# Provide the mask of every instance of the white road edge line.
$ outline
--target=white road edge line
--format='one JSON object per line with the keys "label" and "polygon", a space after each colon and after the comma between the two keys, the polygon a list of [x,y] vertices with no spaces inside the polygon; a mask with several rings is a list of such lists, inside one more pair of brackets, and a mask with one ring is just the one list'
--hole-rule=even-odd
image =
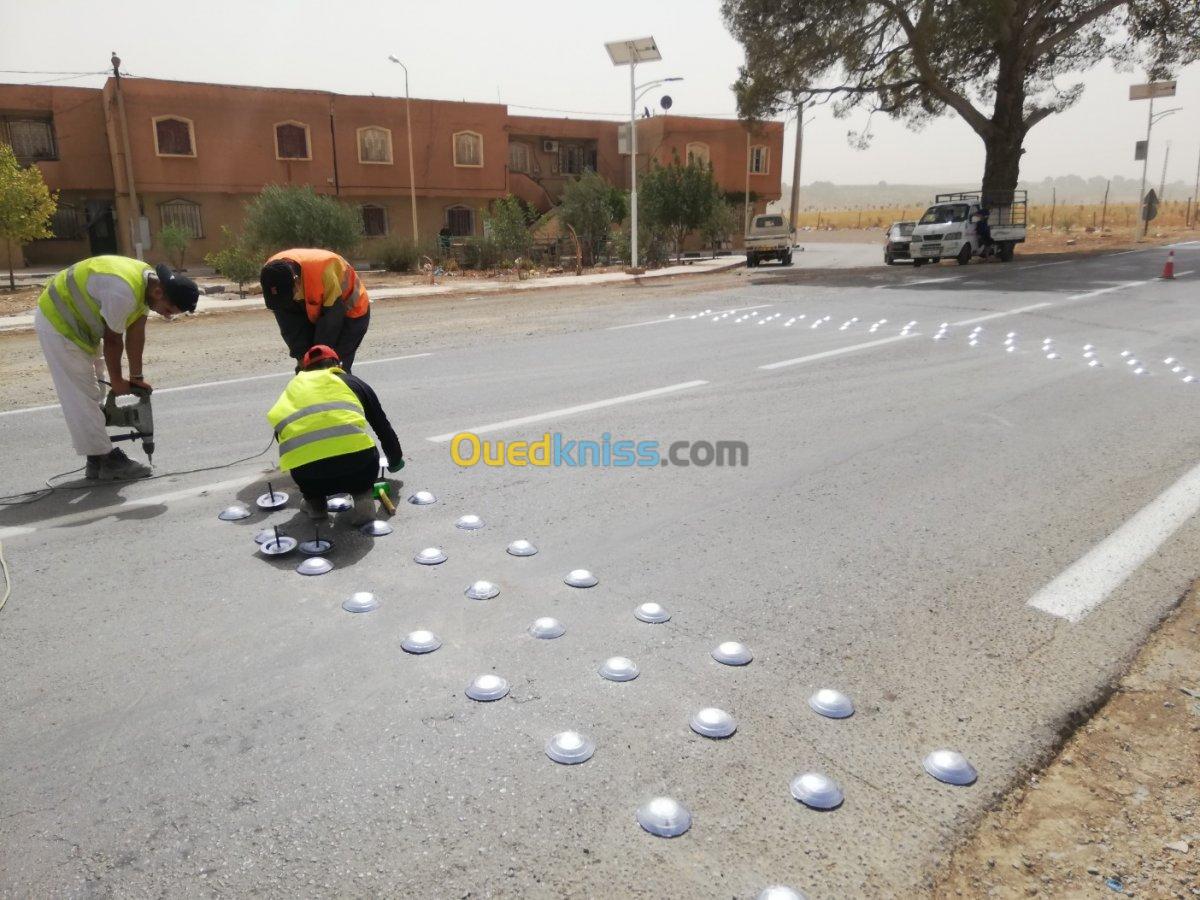
{"label": "white road edge line", "polygon": [[1134,572],[1153,556],[1179,528],[1200,510],[1200,464],[1181,477],[1171,486],[1029,599],[1028,605],[1076,624],[1098,606]]}
{"label": "white road edge line", "polygon": [[260,474],[181,489],[152,496],[133,499],[103,507],[94,508],[43,520],[33,525],[0,528],[0,542],[45,530],[95,521],[149,506],[154,506],[205,494],[239,488],[262,478]]}
{"label": "white road edge line", "polygon": [[593,410],[651,398],[709,384],[708,380],[695,380],[632,394],[620,396],[508,420],[460,429],[456,431],[426,438],[429,442],[440,443],[448,442],[458,434],[465,432],[476,434],[487,433],[550,419],[562,418]]}
{"label": "white road edge line", "polygon": [[[208,388],[292,376],[293,372],[281,372],[250,376],[155,389],[154,394],[165,394],[202,388]],[[430,352],[359,361],[355,364],[360,367],[368,365],[427,357],[434,355]],[[49,404],[4,411],[0,411],[0,417],[42,411],[59,409],[59,404]]]}
{"label": "white road edge line", "polygon": [[1059,305],[1062,303],[1083,300],[1133,287],[1149,284],[1152,280],[1141,280],[1137,281],[1125,282],[1103,288],[1069,296],[1063,301],[1048,301],[952,322],[952,326],[970,325],[1007,317]]}
{"label": "white road edge line", "polygon": [[[691,314],[678,314],[674,317],[610,326],[605,330],[617,330],[676,321],[689,320]],[[726,310],[720,310],[714,313],[708,316],[729,313],[740,312],[771,307],[775,304],[760,304],[752,306],[734,308]],[[698,319],[704,314],[697,314]]]}
{"label": "white road edge line", "polygon": [[772,370],[839,356],[874,347],[881,346],[905,340],[912,337],[919,337],[920,333],[911,333],[907,335],[898,335],[891,337],[821,352],[809,355],[758,366],[759,370]]}

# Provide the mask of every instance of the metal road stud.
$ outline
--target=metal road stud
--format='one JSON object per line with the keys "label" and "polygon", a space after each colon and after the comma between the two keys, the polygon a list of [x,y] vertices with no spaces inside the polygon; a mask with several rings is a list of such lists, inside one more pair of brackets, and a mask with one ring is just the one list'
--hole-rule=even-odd
{"label": "metal road stud", "polygon": [[1060,358],[1059,354],[1055,352],[1048,352],[1045,358],[1048,360],[1056,360]]}
{"label": "metal road stud", "polygon": [[1137,366],[1133,371],[1134,375],[1143,375],[1148,374],[1147,370],[1141,366]]}
{"label": "metal road stud", "polygon": [[1133,352],[1127,349],[1123,349],[1120,353],[1120,356],[1124,358],[1130,357]]}
{"label": "metal road stud", "polygon": [[1011,353],[1015,352],[1017,348],[1013,345],[1010,345],[1005,348],[1007,353]]}
{"label": "metal road stud", "polygon": [[299,563],[296,570],[298,574],[309,576],[315,576],[325,574],[333,569],[333,564],[326,558],[319,556],[310,556]]}
{"label": "metal road stud", "polygon": [[575,765],[588,761],[595,753],[595,743],[590,739],[576,731],[567,730],[554,735],[548,740],[545,746],[545,753],[552,761],[566,765]]}
{"label": "metal road stud", "polygon": [[274,530],[274,536],[267,541],[259,545],[260,552],[267,556],[280,556],[289,554],[296,549],[298,543],[295,538],[281,534],[276,526]]}
{"label": "metal road stud", "polygon": [[257,498],[256,503],[259,508],[267,510],[282,508],[288,502],[289,496],[286,492],[275,490],[272,485],[268,481],[268,492],[261,495]]}
{"label": "metal road stud", "polygon": [[1177,362],[1176,358],[1172,357],[1168,357],[1163,359],[1163,364],[1170,366]]}
{"label": "metal road stud", "polygon": [[635,663],[626,657],[615,656],[607,659],[600,666],[599,673],[604,679],[616,682],[625,682],[634,680],[641,674]]}
{"label": "metal road stud", "polygon": [[261,545],[273,539],[275,535],[275,528],[264,528],[255,535],[255,542],[260,545]]}
{"label": "metal road stud", "polygon": [[1189,384],[1196,382],[1197,380],[1196,376],[1189,374],[1181,378],[1181,382]]}
{"label": "metal road stud", "polygon": [[500,592],[499,586],[492,582],[484,580],[479,580],[471,584],[465,591],[465,595],[468,599],[479,600],[487,600],[496,597]]}
{"label": "metal road stud", "polygon": [[372,537],[381,537],[393,533],[393,527],[386,521],[377,519],[368,522],[360,527],[360,531],[365,535]]}
{"label": "metal road stud", "polygon": [[758,894],[756,900],[807,900],[806,895],[790,887],[782,885],[773,885],[765,888]]}
{"label": "metal road stud", "polygon": [[854,714],[854,707],[850,698],[845,694],[836,690],[827,688],[818,690],[809,697],[808,704],[813,711],[830,718],[847,718]]}
{"label": "metal road stud", "polygon": [[538,552],[537,547],[527,540],[523,539],[518,539],[510,543],[505,551],[510,555],[518,557],[526,557],[534,555]]}
{"label": "metal road stud", "polygon": [[328,512],[334,513],[347,511],[353,507],[353,497],[349,494],[343,493],[332,495],[326,498],[326,508]]}
{"label": "metal road stud", "polygon": [[218,514],[218,518],[223,521],[235,521],[247,518],[251,515],[249,508],[244,504],[232,504],[225,508]]}
{"label": "metal road stud", "polygon": [[691,813],[681,804],[670,797],[655,797],[637,809],[636,818],[640,826],[652,835],[663,837],[675,837],[683,834],[690,829],[692,822]]}
{"label": "metal road stud", "polygon": [[414,558],[417,563],[423,565],[437,565],[446,561],[447,557],[443,550],[439,547],[427,547],[418,552]]}
{"label": "metal road stud", "polygon": [[692,717],[689,724],[692,730],[698,734],[711,738],[725,738],[730,736],[737,730],[737,723],[729,713],[721,709],[713,707],[699,709]]}
{"label": "metal road stud", "polygon": [[367,592],[356,592],[342,602],[342,609],[348,612],[355,613],[363,613],[375,610],[379,607],[379,602],[377,598],[373,593]]}
{"label": "metal road stud", "polygon": [[926,772],[936,779],[945,783],[960,786],[970,785],[976,781],[978,776],[977,772],[967,759],[959,752],[947,749],[938,749],[928,754],[923,761],[923,766]]}
{"label": "metal road stud", "polygon": [[598,584],[598,579],[591,571],[584,569],[571,570],[564,578],[564,582],[570,586],[580,588],[589,588]]}
{"label": "metal road stud", "polygon": [[484,523],[480,516],[473,514],[467,514],[459,517],[455,524],[457,529],[464,530],[477,530],[484,527]]}
{"label": "metal road stud", "polygon": [[539,639],[548,640],[555,639],[565,634],[565,628],[560,621],[552,617],[539,617],[528,627],[528,633],[532,636]]}
{"label": "metal road stud", "polygon": [[711,654],[714,659],[720,663],[731,666],[743,666],[749,664],[753,658],[751,651],[742,643],[734,641],[726,641],[714,648]]}
{"label": "metal road stud", "polygon": [[408,499],[409,503],[415,505],[430,505],[436,502],[436,496],[427,490],[420,490],[411,495]]}
{"label": "metal road stud", "polygon": [[1135,366],[1139,364],[1139,362],[1136,358],[1131,356],[1127,358],[1125,362],[1127,366]]}
{"label": "metal road stud", "polygon": [[1178,374],[1186,370],[1182,365],[1173,365],[1170,370],[1174,374]]}
{"label": "metal road stud", "polygon": [[844,797],[840,786],[831,778],[821,773],[808,772],[796,776],[790,783],[790,790],[793,797],[805,805],[815,809],[826,810],[834,809],[842,804]]}
{"label": "metal road stud", "polygon": [[1089,368],[1096,368],[1103,367],[1099,360],[1093,358],[1088,361]]}
{"label": "metal road stud", "polygon": [[471,699],[482,702],[488,702],[501,699],[509,693],[509,683],[502,677],[492,674],[485,674],[476,677],[465,689],[466,695]]}
{"label": "metal road stud", "polygon": [[656,602],[645,602],[636,607],[633,614],[640,621],[651,624],[661,624],[669,621],[671,617],[669,612],[660,604]]}
{"label": "metal road stud", "polygon": [[401,647],[405,652],[416,655],[430,653],[440,648],[443,642],[431,631],[424,629],[419,629],[408,633],[401,641]]}

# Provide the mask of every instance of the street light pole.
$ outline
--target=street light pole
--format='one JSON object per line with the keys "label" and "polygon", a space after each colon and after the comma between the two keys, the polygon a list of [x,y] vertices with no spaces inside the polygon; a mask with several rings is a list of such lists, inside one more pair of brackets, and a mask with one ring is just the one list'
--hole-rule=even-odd
{"label": "street light pole", "polygon": [[414,246],[419,243],[417,207],[415,189],[414,163],[412,139],[411,111],[407,67],[394,55],[389,55],[389,60],[401,66],[404,72],[405,82],[406,116],[406,126],[408,157],[408,165],[410,185],[410,196]]}
{"label": "street light pole", "polygon": [[631,191],[630,190],[631,230],[630,242],[631,250],[631,269],[638,269],[638,227],[637,170],[636,88],[635,82],[636,60],[630,63],[630,129],[629,136]]}
{"label": "street light pole", "polygon": [[1139,207],[1138,213],[1141,224],[1139,240],[1144,240],[1148,224],[1143,213],[1143,206],[1145,202],[1145,190],[1148,162],[1150,151],[1150,139],[1153,121],[1154,98],[1152,95],[1149,99],[1149,106],[1141,183],[1138,198]]}

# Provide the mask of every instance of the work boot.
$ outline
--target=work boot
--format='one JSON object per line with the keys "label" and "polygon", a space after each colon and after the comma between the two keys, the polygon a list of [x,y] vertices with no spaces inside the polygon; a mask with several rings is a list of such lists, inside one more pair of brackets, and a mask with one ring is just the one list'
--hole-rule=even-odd
{"label": "work boot", "polygon": [[106,455],[88,456],[85,471],[85,477],[90,480],[111,481],[128,480],[147,477],[152,473],[149,467],[128,458],[120,448],[115,447]]}
{"label": "work boot", "polygon": [[328,519],[328,514],[325,496],[319,496],[310,497],[306,495],[302,498],[301,505],[301,510],[307,514],[310,520],[317,521]]}
{"label": "work boot", "polygon": [[369,492],[354,495],[354,505],[350,515],[350,524],[355,527],[365,524],[378,518],[376,503],[373,494]]}

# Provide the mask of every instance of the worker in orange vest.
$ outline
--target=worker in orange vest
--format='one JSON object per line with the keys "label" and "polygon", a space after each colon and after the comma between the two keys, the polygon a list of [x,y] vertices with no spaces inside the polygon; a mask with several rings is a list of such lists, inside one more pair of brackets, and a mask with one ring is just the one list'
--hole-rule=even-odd
{"label": "worker in orange vest", "polygon": [[368,295],[353,267],[341,255],[323,249],[295,248],[279,252],[269,259],[261,270],[260,277],[265,305],[273,312],[290,355],[299,362],[312,346],[325,345],[335,350],[345,371],[350,369],[369,324],[370,308]]}

